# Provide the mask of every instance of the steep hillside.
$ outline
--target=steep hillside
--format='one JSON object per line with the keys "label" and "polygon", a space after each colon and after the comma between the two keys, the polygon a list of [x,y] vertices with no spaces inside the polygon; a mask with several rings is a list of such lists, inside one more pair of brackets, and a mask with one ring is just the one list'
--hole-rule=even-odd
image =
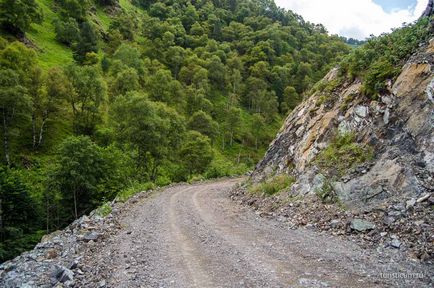
{"label": "steep hillside", "polygon": [[67,0],[0,0],[0,135],[2,142],[0,153],[0,261],[8,259],[33,246],[43,234],[59,229],[99,206],[118,197],[125,199],[141,189],[177,182],[213,178],[245,173],[260,159],[287,112],[298,104],[307,90],[327,73],[350,49],[338,36],[330,36],[323,26],[305,22],[301,16],[277,7],[273,1],[227,1]]}
{"label": "steep hillside", "polygon": [[[425,260],[433,259],[433,248],[434,158],[434,65],[434,39],[427,41],[432,36],[431,27],[425,18],[419,23],[370,41],[337,67],[331,70],[313,90],[313,94],[289,114],[283,126],[263,158],[257,165],[246,187],[234,194],[234,198],[263,211],[264,215],[278,215],[286,217],[295,225],[307,225],[358,239],[366,245],[399,248],[409,252],[413,257]],[[415,44],[409,45],[408,39],[405,35],[411,36]],[[260,197],[264,190],[268,194],[274,197]],[[351,62],[365,68],[356,70]],[[371,55],[368,63],[365,55]],[[385,47],[380,43],[389,43]]]}

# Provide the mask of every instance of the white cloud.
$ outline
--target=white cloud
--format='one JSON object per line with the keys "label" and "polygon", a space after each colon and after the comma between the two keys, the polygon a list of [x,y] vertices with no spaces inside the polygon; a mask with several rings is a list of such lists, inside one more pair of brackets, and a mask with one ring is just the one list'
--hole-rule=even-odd
{"label": "white cloud", "polygon": [[429,0],[417,0],[416,7],[408,7],[407,9],[395,10],[388,12],[384,11],[382,7],[371,0],[275,0],[278,6],[291,10],[302,16],[306,20],[315,23],[320,23],[324,25],[330,33],[354,38],[363,39],[372,35],[378,35],[384,32],[390,32],[390,29],[400,27],[404,22],[409,23],[417,19],[423,12]]}

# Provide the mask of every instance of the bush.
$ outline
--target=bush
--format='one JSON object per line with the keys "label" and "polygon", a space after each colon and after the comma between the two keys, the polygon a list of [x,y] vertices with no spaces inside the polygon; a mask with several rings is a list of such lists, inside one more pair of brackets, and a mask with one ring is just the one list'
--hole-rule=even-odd
{"label": "bush", "polygon": [[128,200],[131,197],[138,193],[143,191],[147,191],[155,188],[155,184],[151,182],[141,183],[139,183],[135,182],[137,183],[132,183],[129,187],[119,192],[116,198],[116,200],[120,202],[124,202]]}
{"label": "bush", "polygon": [[373,151],[372,147],[363,144],[357,143],[355,135],[351,133],[346,133],[348,134],[338,135],[332,139],[328,147],[321,151],[317,156],[314,161],[322,170],[327,171],[336,176],[341,176],[348,170],[373,158]]}
{"label": "bush", "polygon": [[353,79],[357,77],[361,77],[363,81],[363,91],[366,96],[373,99],[386,88],[385,81],[388,79],[394,80],[403,63],[407,60],[407,58],[417,50],[421,42],[426,41],[430,38],[429,19],[425,18],[420,20],[416,23],[407,25],[400,29],[397,29],[389,34],[384,34],[378,37],[373,37],[367,41],[367,43],[360,48],[356,49],[341,62],[340,69],[341,75],[345,75]]}
{"label": "bush", "polygon": [[247,165],[243,163],[237,164],[225,158],[222,154],[215,150],[214,153],[214,158],[205,172],[203,176],[207,179],[217,178],[245,174],[249,169]]}
{"label": "bush", "polygon": [[191,130],[187,133],[186,138],[181,148],[180,155],[183,163],[188,171],[190,176],[199,173],[199,174],[204,172],[210,164],[213,158],[213,151],[208,137],[203,135],[199,132]]}
{"label": "bush", "polygon": [[294,177],[286,175],[287,174],[283,174],[274,177],[262,183],[261,183],[251,186],[249,190],[253,193],[262,193],[269,196],[273,195],[280,192],[285,189],[291,186],[296,180]]}
{"label": "bush", "polygon": [[122,174],[120,170],[118,159],[118,151],[110,147],[104,149],[93,143],[89,137],[85,136],[75,137],[73,136],[66,139],[60,147],[56,161],[56,165],[49,177],[48,189],[54,188],[61,193],[64,204],[65,211],[69,212],[69,220],[75,219],[84,214],[89,212],[101,203],[105,199],[113,199],[117,192],[122,186]]}
{"label": "bush", "polygon": [[384,58],[381,58],[374,62],[368,70],[364,78],[364,82],[362,88],[362,93],[372,99],[376,99],[379,94],[387,92],[386,80],[392,80],[398,76],[400,69],[396,67],[388,60]]}
{"label": "bush", "polygon": [[58,20],[54,23],[56,36],[56,40],[60,42],[69,46],[71,46],[79,40],[79,36],[80,30],[77,21],[73,18],[68,18],[67,20],[63,21]]}
{"label": "bush", "polygon": [[326,179],[325,179],[322,186],[315,191],[316,195],[320,198],[323,203],[335,203],[338,199],[333,187],[330,181]]}
{"label": "bush", "polygon": [[96,214],[102,217],[105,217],[112,212],[112,208],[109,202],[106,202],[97,209]]}

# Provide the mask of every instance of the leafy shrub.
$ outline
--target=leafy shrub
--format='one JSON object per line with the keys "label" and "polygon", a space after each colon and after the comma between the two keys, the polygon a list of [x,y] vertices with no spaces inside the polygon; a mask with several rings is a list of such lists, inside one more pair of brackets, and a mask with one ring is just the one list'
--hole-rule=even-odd
{"label": "leafy shrub", "polygon": [[320,198],[323,203],[335,203],[337,200],[338,199],[333,187],[330,181],[326,179],[324,179],[323,185],[315,191],[316,195]]}
{"label": "leafy shrub", "polygon": [[340,69],[341,75],[348,76],[352,79],[357,77],[361,77],[363,81],[363,91],[366,96],[370,98],[374,98],[386,88],[385,81],[388,79],[394,80],[398,72],[401,65],[406,61],[408,57],[418,49],[420,43],[428,40],[430,36],[429,19],[425,18],[413,24],[409,24],[399,29],[394,30],[392,33],[370,38],[367,43],[358,49],[356,49],[341,62]]}
{"label": "leafy shrub", "polygon": [[142,183],[138,183],[136,182],[134,183],[133,183],[127,188],[119,192],[116,198],[116,200],[120,202],[124,202],[128,200],[131,197],[140,192],[150,190],[155,188],[155,184],[151,182]]}
{"label": "leafy shrub", "polygon": [[57,21],[54,23],[56,36],[56,40],[60,42],[69,46],[71,46],[79,40],[79,36],[80,30],[77,21],[73,18],[69,18],[64,21]]}
{"label": "leafy shrub", "polygon": [[314,161],[321,169],[332,173],[338,176],[343,175],[348,170],[373,158],[373,151],[372,147],[363,144],[357,143],[355,135],[351,133],[341,135],[337,135],[326,148],[319,153]]}
{"label": "leafy shrub", "polygon": [[364,78],[364,82],[362,88],[362,93],[368,96],[373,99],[376,99],[379,94],[387,92],[386,80],[393,79],[398,76],[400,69],[396,67],[388,60],[384,58],[380,58],[372,64]]}
{"label": "leafy shrub", "polygon": [[243,163],[236,164],[232,161],[225,158],[222,154],[215,150],[214,153],[214,157],[204,174],[205,178],[208,179],[237,175],[241,175],[246,173],[249,169],[247,165]]}
{"label": "leafy shrub", "polygon": [[267,181],[251,186],[249,190],[253,193],[262,193],[269,196],[273,195],[291,186],[296,180],[294,177],[286,175],[287,174],[282,174],[269,179]]}
{"label": "leafy shrub", "polygon": [[105,217],[112,212],[112,208],[109,202],[106,202],[98,208],[96,212],[98,216]]}

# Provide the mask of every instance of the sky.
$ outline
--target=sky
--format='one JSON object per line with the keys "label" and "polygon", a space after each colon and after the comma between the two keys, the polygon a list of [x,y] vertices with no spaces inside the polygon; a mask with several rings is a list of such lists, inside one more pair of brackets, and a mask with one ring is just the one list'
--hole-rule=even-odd
{"label": "sky", "polygon": [[315,23],[320,23],[324,25],[330,33],[362,40],[368,37],[372,34],[376,36],[384,32],[389,32],[393,28],[400,27],[404,22],[409,23],[417,19],[423,12],[429,0],[275,0],[276,4],[281,7],[291,10],[300,15],[306,20]]}

